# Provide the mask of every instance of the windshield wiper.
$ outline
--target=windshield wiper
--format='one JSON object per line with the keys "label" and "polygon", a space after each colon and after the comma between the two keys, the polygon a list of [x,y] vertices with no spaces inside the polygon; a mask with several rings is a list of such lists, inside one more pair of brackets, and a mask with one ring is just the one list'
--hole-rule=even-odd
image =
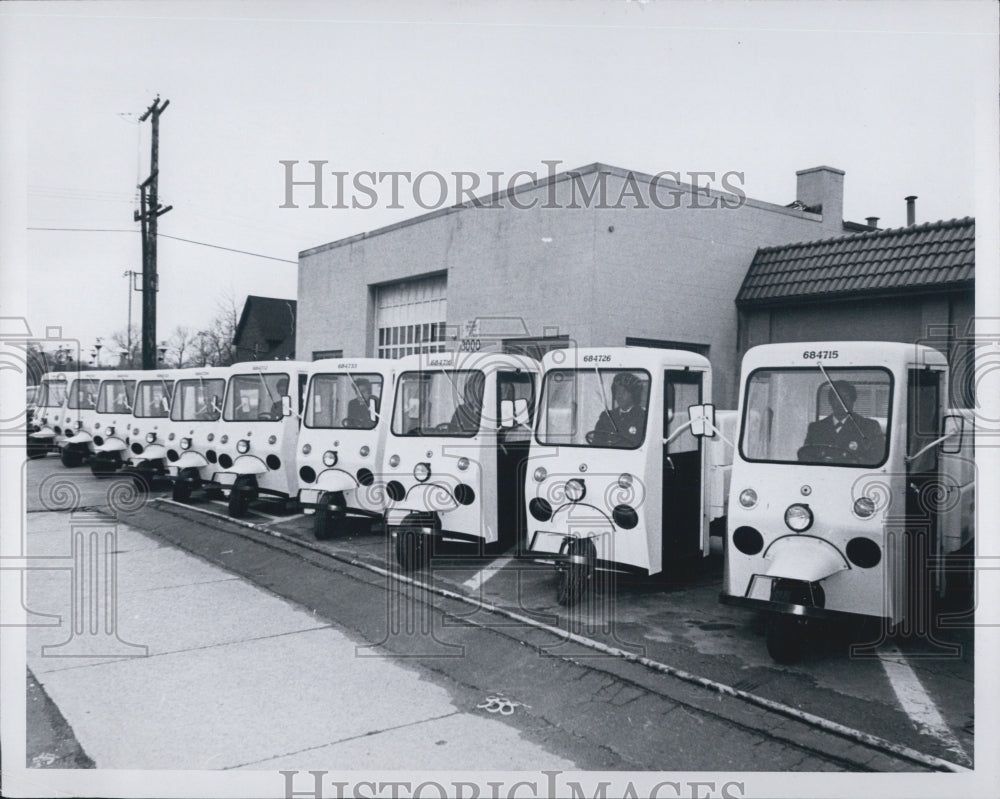
{"label": "windshield wiper", "polygon": [[619,432],[616,424],[614,420],[612,410],[608,406],[606,394],[603,385],[600,372],[595,364],[593,368],[597,379],[603,406],[609,420],[616,434]]}
{"label": "windshield wiper", "polygon": [[862,430],[858,423],[838,392],[821,362],[817,361],[817,365],[829,385],[831,390],[838,401],[847,414],[847,418],[849,418],[863,439],[867,441],[867,437]]}
{"label": "windshield wiper", "polygon": [[[351,372],[346,373],[359,397],[363,397],[362,393],[355,380]],[[373,408],[369,402],[368,406],[369,414],[374,413],[375,417],[374,422],[380,420],[380,415],[378,411],[373,409]]]}

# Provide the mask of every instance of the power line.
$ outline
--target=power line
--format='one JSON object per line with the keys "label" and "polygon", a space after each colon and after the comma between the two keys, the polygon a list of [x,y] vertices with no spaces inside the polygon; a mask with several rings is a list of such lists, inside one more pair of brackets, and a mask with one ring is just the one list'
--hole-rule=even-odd
{"label": "power line", "polygon": [[[286,259],[262,254],[184,238],[161,233],[157,233],[158,238],[166,238],[188,243],[271,260],[287,263],[298,264],[297,260]],[[105,232],[136,233],[134,229],[74,228],[54,227],[28,227],[27,230],[38,231],[81,232]]]}

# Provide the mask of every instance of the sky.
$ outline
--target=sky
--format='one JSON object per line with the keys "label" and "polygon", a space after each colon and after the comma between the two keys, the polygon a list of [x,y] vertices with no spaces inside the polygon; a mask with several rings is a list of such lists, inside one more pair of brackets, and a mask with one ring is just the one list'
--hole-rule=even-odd
{"label": "sky", "polygon": [[[310,176],[309,160],[326,161],[327,172],[439,172],[446,176],[454,200],[453,172],[544,173],[550,160],[562,170],[599,162],[644,172],[740,171],[747,196],[784,205],[795,199],[795,171],[824,164],[845,170],[845,219],[880,216],[882,228],[906,224],[905,195],[917,195],[917,222],[974,216],[990,194],[977,189],[977,147],[983,147],[976,108],[995,108],[996,14],[991,3],[736,3],[542,2],[306,3],[0,3],[0,103],[7,147],[3,236],[14,239],[1,268],[22,275],[26,313],[33,332],[57,325],[87,352],[95,341],[127,326],[129,294],[125,271],[141,269],[136,187],[149,173],[150,123],[137,120],[157,95],[171,103],[160,119],[160,202],[173,208],[159,219],[158,339],[167,339],[175,327],[204,328],[226,297],[241,305],[247,294],[295,298],[299,251],[425,213],[405,186],[396,209],[383,189],[372,208],[310,208],[310,189],[295,188],[296,208],[285,208],[285,161],[299,161],[296,180]],[[419,197],[433,204],[437,184],[428,180]],[[132,323],[139,325],[140,294],[134,293]]]}

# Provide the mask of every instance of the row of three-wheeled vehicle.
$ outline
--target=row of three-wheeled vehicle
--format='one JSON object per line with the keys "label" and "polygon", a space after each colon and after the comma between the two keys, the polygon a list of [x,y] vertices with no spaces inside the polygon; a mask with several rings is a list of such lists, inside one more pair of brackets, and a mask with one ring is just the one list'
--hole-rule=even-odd
{"label": "row of three-wheeled vehicle", "polygon": [[[530,358],[500,353],[436,352],[392,360],[240,364],[223,373],[203,370],[146,375],[138,384],[130,436],[114,447],[127,447],[131,469],[168,472],[178,499],[200,486],[229,492],[230,511],[241,512],[256,495],[295,496],[316,513],[316,535],[331,536],[349,515],[383,518],[400,564],[411,570],[426,565],[439,541],[463,541],[481,550],[515,548],[516,554],[552,562],[559,568],[559,599],[571,603],[593,585],[594,572],[612,570],[654,575],[709,553],[710,531],[725,536],[726,562],[722,599],[768,612],[768,646],[779,659],[798,648],[802,623],[840,615],[901,621],[919,596],[943,585],[945,572],[920,566],[969,548],[972,538],[972,460],[961,455],[972,441],[961,416],[947,414],[947,363],[937,351],[907,345],[857,342],[837,345],[774,345],[752,349],[744,363],[739,412],[716,412],[711,403],[711,370],[706,359],[694,353],[636,348],[555,349],[539,364]],[[831,441],[820,436],[831,417],[846,425]]]}

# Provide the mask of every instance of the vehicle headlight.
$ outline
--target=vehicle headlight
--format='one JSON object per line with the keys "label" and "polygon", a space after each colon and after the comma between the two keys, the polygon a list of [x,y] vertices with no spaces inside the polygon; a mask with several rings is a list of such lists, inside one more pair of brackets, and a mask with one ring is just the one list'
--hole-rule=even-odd
{"label": "vehicle headlight", "polygon": [[154,432],[149,432],[146,436],[146,442],[149,443],[153,443],[156,439],[156,433]]}
{"label": "vehicle headlight", "polygon": [[325,466],[332,467],[336,465],[338,459],[337,452],[330,450],[323,452],[322,460]]}
{"label": "vehicle headlight", "polygon": [[180,448],[183,450],[187,450],[191,447],[192,443],[191,439],[187,437],[180,439]]}
{"label": "vehicle headlight", "polygon": [[429,464],[421,462],[416,464],[413,471],[413,474],[416,480],[423,483],[429,479],[431,472]]}
{"label": "vehicle headlight", "polygon": [[739,497],[739,504],[747,509],[755,507],[758,501],[757,493],[751,488],[747,488],[740,492]]}
{"label": "vehicle headlight", "polygon": [[457,465],[458,469],[463,471],[468,469],[469,465],[469,459],[463,456],[458,460]]}
{"label": "vehicle headlight", "polygon": [[113,436],[115,432],[115,428],[113,426],[109,426],[106,431],[107,436]]}
{"label": "vehicle headlight", "polygon": [[241,454],[245,454],[249,451],[250,447],[250,443],[247,439],[243,439],[238,441],[236,447],[237,451]]}
{"label": "vehicle headlight", "polygon": [[311,444],[305,443],[301,448],[302,454],[307,455],[311,453],[312,449]]}
{"label": "vehicle headlight", "polygon": [[396,453],[390,457],[389,462],[390,467],[394,468],[398,466],[400,462],[400,458]]}
{"label": "vehicle headlight", "polygon": [[632,487],[633,483],[633,478],[631,474],[627,473],[624,473],[619,476],[618,481],[619,487],[626,490]]}
{"label": "vehicle headlight", "polygon": [[278,438],[274,435],[270,435],[268,439],[268,444],[273,446],[276,442]]}
{"label": "vehicle headlight", "polygon": [[360,449],[359,453],[361,457],[366,457],[370,454],[370,449],[367,445],[363,445]]}
{"label": "vehicle headlight", "polygon": [[855,501],[853,508],[856,515],[861,518],[869,518],[874,514],[876,507],[874,500],[868,497],[861,497]]}
{"label": "vehicle headlight", "polygon": [[533,479],[537,482],[541,482],[545,480],[547,476],[547,470],[543,467],[540,466],[535,469],[533,473]]}
{"label": "vehicle headlight", "polygon": [[565,494],[567,499],[572,502],[578,502],[582,500],[586,493],[585,483],[580,479],[574,478],[567,481],[565,488]]}
{"label": "vehicle headlight", "polygon": [[784,519],[787,526],[792,530],[796,532],[802,532],[810,528],[813,522],[813,515],[808,505],[795,503],[787,508],[784,515]]}

